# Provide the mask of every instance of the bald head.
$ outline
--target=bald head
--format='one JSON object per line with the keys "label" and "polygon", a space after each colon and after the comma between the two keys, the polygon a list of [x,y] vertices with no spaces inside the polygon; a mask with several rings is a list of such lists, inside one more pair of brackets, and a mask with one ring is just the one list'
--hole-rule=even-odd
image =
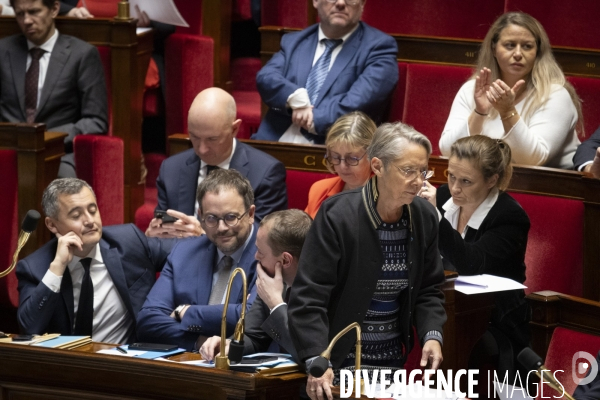
{"label": "bald head", "polygon": [[236,105],[232,95],[219,88],[208,88],[198,94],[191,105],[188,116],[188,130],[195,152],[201,160],[210,165],[218,165],[227,159],[231,153],[234,138],[238,131],[242,120],[236,119]]}

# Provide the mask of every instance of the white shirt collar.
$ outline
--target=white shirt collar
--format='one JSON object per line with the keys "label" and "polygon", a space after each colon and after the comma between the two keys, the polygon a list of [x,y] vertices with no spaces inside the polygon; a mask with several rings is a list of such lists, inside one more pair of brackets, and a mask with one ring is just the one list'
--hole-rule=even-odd
{"label": "white shirt collar", "polygon": [[71,261],[68,265],[69,270],[73,270],[74,266],[75,268],[82,258],[92,258],[93,261],[97,263],[103,264],[103,259],[101,254],[100,247],[99,243],[97,243],[88,254],[84,257],[79,257],[74,255]]}
{"label": "white shirt collar", "polygon": [[[329,39],[324,33],[320,24],[319,23],[318,34],[318,43],[320,44],[322,39]],[[357,25],[349,32],[341,38],[343,42],[342,45],[355,31],[358,28],[359,24],[358,22]]]}
{"label": "white shirt collar", "polygon": [[[237,139],[234,139],[233,142],[232,148],[229,157],[219,164],[216,166],[222,169],[229,169],[230,163],[234,153],[235,153],[237,143]],[[201,160],[201,162],[200,169],[201,169],[208,165],[208,164]]]}
{"label": "white shirt collar", "polygon": [[[477,208],[470,218],[465,228],[465,232],[460,233],[464,236],[467,226],[473,229],[478,230],[481,224],[486,217],[489,211],[496,202],[499,195],[499,191],[497,187],[493,187],[486,198]],[[456,231],[458,224],[458,218],[460,211],[460,207],[454,203],[452,197],[441,207],[445,210],[444,216],[451,224]]]}
{"label": "white shirt collar", "polygon": [[27,40],[28,50],[29,50],[35,47],[39,47],[40,49],[44,50],[48,53],[52,53],[54,47],[56,43],[59,33],[57,29],[55,29],[55,31],[53,35],[43,44],[41,46],[37,46],[33,43],[31,41]]}

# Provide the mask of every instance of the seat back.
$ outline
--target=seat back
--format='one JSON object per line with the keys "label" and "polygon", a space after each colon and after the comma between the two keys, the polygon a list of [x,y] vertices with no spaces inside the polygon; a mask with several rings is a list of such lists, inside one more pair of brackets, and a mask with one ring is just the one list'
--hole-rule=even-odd
{"label": "seat back", "polygon": [[[573,366],[573,358],[576,353],[582,351],[587,352],[595,358],[600,348],[600,336],[580,332],[562,327],[557,327],[554,331],[551,338],[544,364],[549,369],[556,372],[556,377],[563,385],[567,393],[572,394],[577,386],[572,378]],[[555,393],[546,385],[544,385],[544,398],[557,397],[563,393]],[[584,378],[586,374],[580,374],[575,370],[577,377]],[[538,400],[542,398],[540,393]],[[563,370],[562,372],[557,370]]]}
{"label": "seat back", "polygon": [[583,141],[590,137],[593,133],[600,125],[600,103],[600,79],[583,77],[570,76],[566,78],[573,86],[582,101],[582,111],[584,120],[585,136],[581,136],[581,132],[578,132],[579,139]]}
{"label": "seat back", "polygon": [[118,6],[119,0],[84,0],[86,1],[80,0],[77,5],[79,7],[85,6],[92,15],[97,18],[114,18],[118,13]]}
{"label": "seat back", "polygon": [[74,154],[79,178],[84,180],[92,186],[96,195],[98,207],[101,212],[103,225],[123,224],[124,220],[124,193],[123,189],[124,177],[124,147],[122,138],[92,135],[78,135],[74,141]]}
{"label": "seat back", "polygon": [[[0,271],[6,270],[12,262],[13,253],[16,249],[19,225],[18,216],[18,185],[17,152],[13,150],[0,150],[0,171],[2,171],[2,186],[3,194],[0,198],[0,207],[3,211],[2,226],[0,230],[0,261]],[[0,279],[0,309],[16,309],[18,305],[17,278],[14,271],[5,277]]]}
{"label": "seat back", "polygon": [[546,31],[553,46],[565,46],[581,48],[600,49],[600,37],[596,30],[597,18],[600,13],[600,2],[593,0],[550,1],[540,0],[506,0],[505,11],[521,11],[530,14],[538,20]]}
{"label": "seat back", "polygon": [[290,28],[298,28],[302,29],[310,25],[315,22],[315,17],[313,9],[312,2],[308,1],[271,0],[262,0],[261,15],[261,26],[280,26]]}
{"label": "seat back", "polygon": [[202,12],[203,0],[175,0],[174,2],[183,18],[185,19],[189,26],[190,27],[177,27],[176,32],[185,34],[198,35],[202,35]]}
{"label": "seat back", "polygon": [[419,1],[407,0],[369,0],[363,12],[362,20],[371,25],[387,33],[393,34],[416,35],[478,39],[483,39],[490,26],[498,16],[503,13],[504,5],[504,0],[488,0],[483,8],[478,0],[423,0]]}
{"label": "seat back", "polygon": [[576,296],[582,296],[584,209],[583,201],[554,197],[517,193],[510,193],[521,205],[528,215],[531,223],[525,260],[526,266],[526,293],[549,290]]}
{"label": "seat back", "polygon": [[313,183],[322,179],[334,177],[336,175],[320,172],[306,171],[287,169],[286,172],[286,182],[288,198],[288,207],[304,210],[308,203],[308,194]]}
{"label": "seat back", "polygon": [[463,67],[420,64],[407,64],[404,103],[402,121],[412,126],[418,131],[427,136],[431,142],[434,155],[440,155],[439,146],[439,140],[449,114],[452,104],[457,92],[472,73],[471,68]]}

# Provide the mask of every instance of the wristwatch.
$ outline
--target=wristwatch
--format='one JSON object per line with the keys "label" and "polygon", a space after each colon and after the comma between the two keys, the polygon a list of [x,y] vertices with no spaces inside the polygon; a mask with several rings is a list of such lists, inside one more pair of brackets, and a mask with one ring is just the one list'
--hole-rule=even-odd
{"label": "wristwatch", "polygon": [[181,318],[180,314],[183,309],[188,306],[187,304],[183,304],[176,307],[176,309],[174,311],[175,317],[178,322],[181,322]]}

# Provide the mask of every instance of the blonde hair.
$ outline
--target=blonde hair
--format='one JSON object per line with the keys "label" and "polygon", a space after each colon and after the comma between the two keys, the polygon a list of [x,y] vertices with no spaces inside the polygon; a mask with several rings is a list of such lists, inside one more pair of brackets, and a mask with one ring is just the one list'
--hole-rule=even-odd
{"label": "blonde hair", "polygon": [[[333,146],[340,144],[367,149],[371,142],[375,131],[377,129],[376,125],[371,118],[362,112],[358,111],[354,111],[338,118],[329,130],[325,141],[325,145],[328,153]],[[333,173],[336,173],[331,164],[327,161],[327,169]]]}
{"label": "blonde hair", "polygon": [[[567,90],[577,111],[578,117],[577,130],[584,136],[583,118],[580,99],[572,85],[566,81],[563,71],[557,63],[553,55],[549,39],[542,25],[534,18],[528,14],[520,12],[510,12],[504,14],[497,19],[489,30],[481,45],[475,72],[470,79],[474,79],[485,66],[491,70],[491,80],[500,79],[501,72],[495,57],[495,49],[500,37],[501,32],[510,25],[516,25],[528,30],[535,38],[537,50],[536,57],[530,76],[526,81],[526,91],[528,92],[523,109],[523,118],[527,121],[537,109],[543,106],[550,97],[552,84],[560,85]],[[497,110],[491,110],[492,117],[496,115]]]}
{"label": "blonde hair", "polygon": [[470,161],[482,174],[486,181],[496,174],[499,176],[495,186],[500,190],[505,190],[509,185],[512,175],[513,170],[511,162],[512,156],[510,146],[500,139],[493,139],[483,135],[477,135],[458,139],[451,147],[451,153],[450,157],[455,157],[461,160],[465,159]]}

